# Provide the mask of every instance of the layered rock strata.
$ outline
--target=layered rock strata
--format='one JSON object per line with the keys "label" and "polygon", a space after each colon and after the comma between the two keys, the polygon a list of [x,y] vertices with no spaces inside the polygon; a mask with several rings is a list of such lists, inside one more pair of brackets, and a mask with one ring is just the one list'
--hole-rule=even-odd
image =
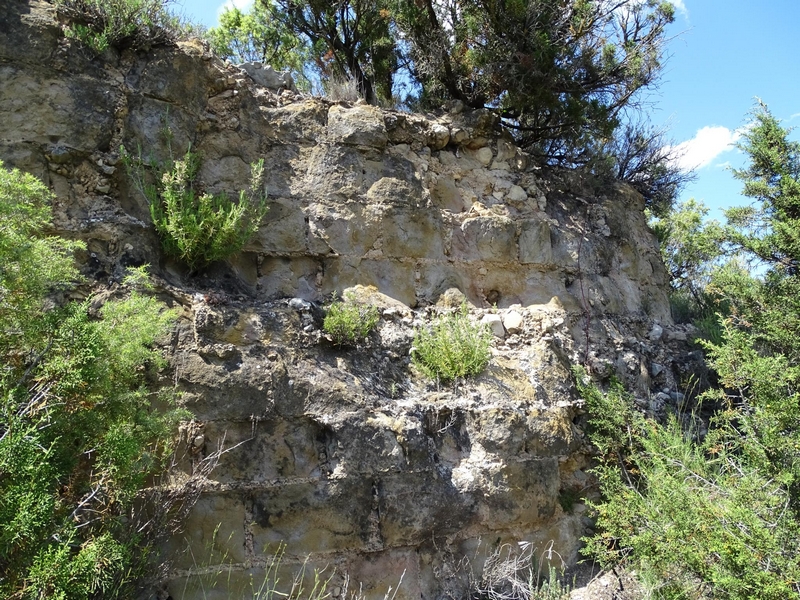
{"label": "layered rock strata", "polygon": [[[369,597],[379,597],[402,579],[398,598],[458,596],[483,556],[502,543],[530,542],[545,556],[573,563],[589,521],[577,498],[589,485],[580,403],[572,384],[571,364],[587,364],[599,377],[619,376],[638,392],[637,402],[654,412],[679,399],[678,386],[686,364],[674,358],[687,333],[670,322],[665,273],[638,194],[623,185],[601,186],[576,172],[544,173],[500,131],[489,111],[417,115],[302,96],[293,91],[260,87],[247,73],[212,56],[199,41],[93,58],[62,36],[52,4],[12,0],[0,28],[0,160],[38,175],[56,192],[56,230],[88,243],[81,267],[100,285],[113,285],[130,265],[151,264],[165,298],[184,307],[184,315],[165,351],[172,362],[163,384],[175,385],[195,419],[184,468],[220,447],[227,448],[181,533],[164,551],[173,561],[166,587],[173,598],[252,598],[282,547],[282,582],[307,558],[310,569],[335,568],[332,595],[343,596],[344,574]],[[250,163],[265,159],[270,210],[253,241],[235,258],[197,275],[162,257],[146,201],[135,191],[120,161],[120,146],[165,160],[164,127],[171,131],[173,149],[194,148],[203,158],[201,178],[209,190],[233,193],[247,185]],[[441,387],[416,374],[408,363],[415,329],[463,303],[495,332],[491,366],[476,380]],[[321,332],[321,303],[348,288],[381,309],[380,325],[365,344],[351,351],[332,347]]]}

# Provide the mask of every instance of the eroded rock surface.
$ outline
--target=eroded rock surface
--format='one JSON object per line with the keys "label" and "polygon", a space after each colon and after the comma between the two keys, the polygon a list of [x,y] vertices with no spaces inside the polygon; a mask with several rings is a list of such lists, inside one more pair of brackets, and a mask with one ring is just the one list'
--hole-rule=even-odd
{"label": "eroded rock surface", "polygon": [[[243,71],[214,58],[199,41],[93,58],[61,36],[52,4],[12,0],[0,28],[0,160],[41,176],[57,195],[55,228],[88,244],[81,266],[100,285],[113,285],[130,265],[151,264],[165,298],[184,307],[184,316],[168,348],[171,367],[163,383],[177,386],[197,422],[184,468],[222,445],[227,449],[180,535],[165,552],[175,561],[167,586],[173,598],[251,598],[280,544],[285,544],[282,581],[308,556],[311,567],[337,567],[331,589],[341,596],[344,573],[370,598],[379,598],[405,574],[397,598],[434,598],[462,593],[470,568],[498,543],[524,540],[556,551],[572,563],[589,522],[584,506],[562,501],[590,486],[581,404],[572,385],[571,364],[585,364],[601,377],[619,376],[637,390],[641,407],[656,413],[677,400],[678,385],[691,360],[675,360],[688,332],[672,324],[665,292],[666,274],[642,211],[642,198],[625,186],[602,187],[578,173],[544,173],[496,129],[496,118],[488,111],[421,116],[323,100],[260,85]],[[197,275],[162,257],[146,202],[132,186],[120,160],[120,146],[164,159],[163,127],[170,127],[175,151],[191,147],[203,156],[202,178],[209,190],[233,193],[247,185],[250,163],[265,159],[270,210],[257,235],[239,256]],[[491,365],[477,380],[442,387],[425,380],[408,365],[414,331],[442,311],[455,309],[468,302],[471,318],[490,322],[495,335]],[[351,287],[381,309],[380,325],[363,347],[345,351],[331,346],[320,332],[323,301]]]}

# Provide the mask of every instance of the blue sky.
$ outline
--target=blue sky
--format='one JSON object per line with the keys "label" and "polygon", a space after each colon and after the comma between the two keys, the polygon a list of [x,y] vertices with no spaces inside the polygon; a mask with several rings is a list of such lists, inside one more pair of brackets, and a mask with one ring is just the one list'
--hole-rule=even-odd
{"label": "blue sky", "polygon": [[[786,126],[800,125],[800,0],[672,0],[678,9],[667,48],[668,59],[660,86],[648,95],[648,109],[653,123],[668,125],[669,136],[685,150],[684,163],[696,167],[697,180],[686,188],[681,199],[696,198],[712,208],[711,217],[722,219],[720,208],[747,204],[750,200],[740,196],[741,184],[732,177],[728,166],[741,167],[744,163],[742,154],[731,145],[738,137],[737,131],[745,125],[755,97],[760,97]],[[185,15],[212,27],[223,5],[232,1],[242,9],[249,4],[247,0],[184,0],[175,5]]]}
{"label": "blue sky", "polygon": [[800,125],[800,1],[791,0],[683,0],[671,30],[676,37],[668,45],[669,58],[660,88],[651,96],[656,105],[651,115],[654,122],[668,124],[671,138],[686,144],[685,162],[697,164],[697,180],[685,190],[682,199],[694,197],[714,209],[711,216],[722,219],[719,208],[749,204],[750,199],[740,196],[741,183],[734,179],[727,166],[744,167],[744,156],[730,145],[737,137],[737,130],[745,126],[756,96],[761,98],[785,126]]}
{"label": "blue sky", "polygon": [[199,22],[208,27],[216,26],[218,16],[223,10],[225,6],[235,6],[240,9],[245,10],[253,4],[253,0],[175,0],[171,5],[177,12],[189,17],[192,21]]}

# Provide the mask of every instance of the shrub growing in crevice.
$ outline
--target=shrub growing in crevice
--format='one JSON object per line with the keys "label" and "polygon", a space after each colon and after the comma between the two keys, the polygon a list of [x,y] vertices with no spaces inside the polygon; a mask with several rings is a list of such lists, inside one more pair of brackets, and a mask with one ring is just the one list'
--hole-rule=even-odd
{"label": "shrub growing in crevice", "polygon": [[449,382],[460,378],[479,375],[487,366],[491,356],[490,349],[493,335],[485,325],[472,322],[469,318],[467,306],[463,305],[457,312],[439,317],[430,327],[422,327],[416,331],[412,355],[412,363],[423,373],[430,378],[443,382]]}
{"label": "shrub growing in crevice", "polygon": [[329,305],[323,324],[324,331],[335,345],[340,346],[354,345],[365,339],[378,323],[379,317],[378,309],[374,306],[358,302],[352,294],[346,294],[343,301],[334,301]]}
{"label": "shrub growing in crevice", "polygon": [[134,182],[147,199],[152,219],[166,254],[183,262],[193,271],[219,260],[225,259],[240,251],[256,233],[264,216],[268,211],[266,195],[264,191],[264,160],[251,164],[251,185],[240,193],[235,203],[225,194],[202,193],[197,178],[201,163],[200,155],[188,149],[182,159],[169,161],[167,165],[149,165],[155,172],[155,184],[146,183],[145,163],[141,156],[134,158],[122,150]]}

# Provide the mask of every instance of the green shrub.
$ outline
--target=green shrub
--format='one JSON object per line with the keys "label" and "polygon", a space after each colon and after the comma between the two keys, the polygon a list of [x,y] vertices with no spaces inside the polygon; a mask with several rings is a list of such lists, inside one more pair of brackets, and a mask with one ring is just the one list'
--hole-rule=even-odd
{"label": "green shrub", "polygon": [[136,184],[148,200],[153,223],[161,238],[163,248],[166,254],[183,262],[193,270],[204,267],[213,262],[228,258],[242,249],[257,231],[268,209],[266,195],[263,191],[264,167],[263,160],[251,165],[251,180],[249,188],[240,192],[238,201],[234,202],[225,194],[198,193],[197,177],[201,164],[200,156],[189,149],[181,160],[172,160],[165,168],[152,165],[157,175],[155,184],[145,184],[144,162],[140,156],[135,159],[123,151],[129,170]]}
{"label": "green shrub", "polygon": [[771,600],[800,598],[800,566],[797,560],[797,542],[800,524],[791,508],[791,496],[785,482],[771,476],[747,454],[748,439],[736,429],[746,425],[738,411],[719,414],[705,439],[699,440],[695,432],[685,430],[676,416],[670,416],[664,425],[646,419],[635,411],[631,399],[617,383],[604,395],[579,373],[578,384],[590,414],[588,436],[598,450],[598,465],[594,471],[600,483],[602,500],[591,505],[596,512],[598,533],[587,541],[583,552],[607,567],[623,564],[631,567],[656,588],[656,598],[727,598],[737,600]]}
{"label": "green shrub", "polygon": [[412,356],[412,363],[428,377],[444,382],[452,381],[462,377],[475,376],[484,370],[491,357],[490,349],[492,342],[492,335],[487,326],[470,321],[466,304],[458,312],[440,317],[428,328],[420,328],[416,331]]}
{"label": "green shrub", "polygon": [[146,388],[148,370],[164,361],[151,345],[172,326],[176,315],[154,299],[131,291],[127,297],[108,300],[98,311],[90,300],[54,306],[54,292],[68,288],[77,277],[71,255],[81,244],[46,235],[50,220],[49,191],[31,176],[0,168],[0,361],[4,365],[0,373],[0,596],[8,598],[58,598],[69,600],[128,596],[146,567],[148,527],[133,526],[137,509],[142,503],[141,490],[170,454],[175,422],[183,413],[154,411],[151,403],[155,394]]}
{"label": "green shrub", "polygon": [[339,346],[348,345],[354,345],[359,341],[364,339],[374,328],[378,324],[379,316],[377,307],[357,302],[353,295],[347,295],[343,301],[334,301],[328,308],[323,324],[323,329],[331,338],[334,344]]}
{"label": "green shrub", "polygon": [[589,406],[589,437],[599,451],[596,473],[604,497],[594,505],[599,534],[587,541],[586,551],[606,566],[625,562],[651,583],[658,598],[723,598],[729,600],[800,600],[800,372],[800,276],[800,242],[800,143],[790,140],[786,131],[760,102],[739,147],[750,158],[748,167],[733,174],[744,183],[744,194],[758,201],[726,212],[727,226],[704,221],[706,209],[691,201],[654,224],[661,230],[662,251],[672,276],[673,304],[683,318],[693,320],[707,339],[701,340],[715,384],[698,398],[714,411],[704,431],[684,425],[695,420],[673,415],[664,423],[649,421],[637,413],[621,387],[615,384],[604,394],[579,375],[578,385]]}
{"label": "green shrub", "polygon": [[[19,365],[12,371],[17,379],[3,381],[0,414],[0,538],[0,559],[5,571],[0,590],[9,593],[19,588],[30,588],[47,597],[88,598],[99,592],[103,598],[114,598],[119,590],[130,588],[146,567],[146,540],[143,532],[134,532],[127,528],[136,499],[151,476],[161,471],[171,451],[172,438],[180,412],[156,413],[150,404],[154,396],[144,386],[147,366],[163,362],[149,345],[170,327],[175,316],[154,299],[132,293],[129,298],[108,301],[100,311],[100,320],[90,316],[90,303],[73,303],[39,316],[48,325],[40,331],[49,337],[33,341],[26,361],[15,350],[3,357]],[[168,397],[159,394],[160,402],[169,403]]]}
{"label": "green shrub", "polygon": [[33,176],[15,170],[8,172],[0,160],[0,353],[25,344],[30,337],[38,338],[44,324],[38,317],[42,310],[45,297],[55,289],[66,288],[79,278],[72,261],[72,252],[86,247],[81,243],[43,235],[51,219],[49,203],[51,195],[48,189]]}
{"label": "green shrub", "polygon": [[169,43],[187,35],[191,32],[191,27],[167,9],[170,0],[56,0],[59,6],[66,15],[70,22],[65,29],[67,36],[77,39],[88,47],[94,54],[102,54],[109,46],[121,49],[128,47],[139,48],[148,48],[154,45]]}

